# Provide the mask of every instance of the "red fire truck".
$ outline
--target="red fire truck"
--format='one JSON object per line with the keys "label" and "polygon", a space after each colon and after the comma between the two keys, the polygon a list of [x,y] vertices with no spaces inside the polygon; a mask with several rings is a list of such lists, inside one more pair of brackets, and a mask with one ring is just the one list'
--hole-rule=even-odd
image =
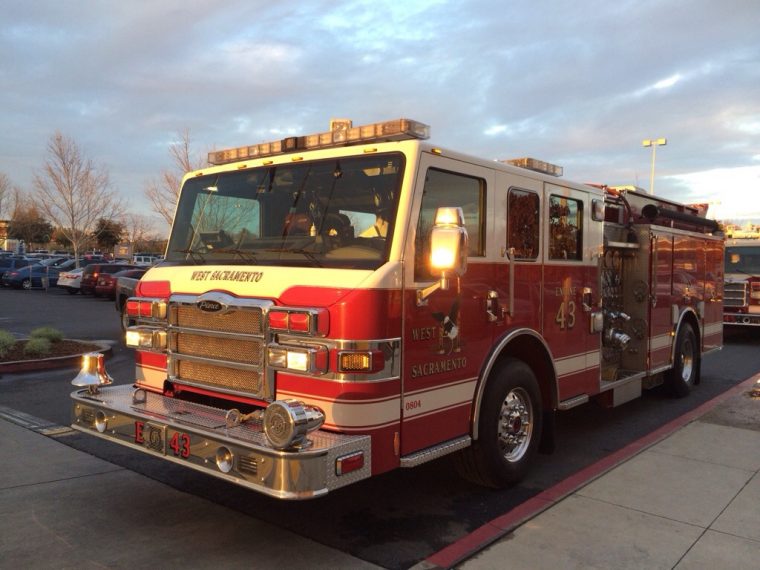
{"label": "red fire truck", "polygon": [[741,326],[760,327],[760,239],[727,239],[725,247],[725,295],[723,323],[729,326]]}
{"label": "red fire truck", "polygon": [[499,488],[523,478],[537,451],[552,449],[555,413],[595,400],[603,406],[617,406],[664,382],[675,396],[684,396],[699,382],[701,357],[722,345],[723,242],[714,223],[689,207],[638,192],[562,181],[562,168],[532,158],[493,163],[428,144],[429,127],[410,119],[357,126],[338,120],[326,132],[209,153],[209,167],[185,176],[164,262],[146,272],[127,308],[133,321],[125,340],[136,351],[135,375],[114,386],[101,357],[87,355],[72,394],[73,428],[283,499],[311,498],[392,469],[412,467],[451,453],[462,474],[476,482]]}

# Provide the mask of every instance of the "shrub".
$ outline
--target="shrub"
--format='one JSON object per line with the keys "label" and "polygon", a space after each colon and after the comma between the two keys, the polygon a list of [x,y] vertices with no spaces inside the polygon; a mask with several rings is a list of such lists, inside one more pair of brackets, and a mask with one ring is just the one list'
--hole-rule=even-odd
{"label": "shrub", "polygon": [[39,338],[46,339],[53,343],[58,342],[63,339],[63,333],[55,328],[48,326],[45,326],[34,329],[29,336],[33,339]]}
{"label": "shrub", "polygon": [[48,355],[52,349],[52,343],[49,339],[41,337],[35,337],[28,340],[24,348],[24,353],[28,356],[39,357]]}
{"label": "shrub", "polygon": [[4,358],[13,347],[16,341],[15,337],[11,333],[7,331],[0,330],[0,358]]}

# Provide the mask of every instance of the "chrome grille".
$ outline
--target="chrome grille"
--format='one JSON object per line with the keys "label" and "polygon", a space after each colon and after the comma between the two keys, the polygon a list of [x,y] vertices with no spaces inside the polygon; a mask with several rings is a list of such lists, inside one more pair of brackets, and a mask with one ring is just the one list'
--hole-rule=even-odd
{"label": "chrome grille", "polygon": [[244,363],[261,366],[263,362],[263,339],[258,338],[254,339],[227,338],[187,333],[183,332],[173,336],[172,350],[178,354],[205,357],[220,360],[227,360],[239,363]]}
{"label": "chrome grille", "polygon": [[743,307],[747,305],[747,282],[726,282],[724,286],[724,306],[731,307]]}
{"label": "chrome grille", "polygon": [[178,327],[199,329],[224,332],[250,334],[262,334],[262,313],[260,309],[231,310],[223,314],[204,312],[193,306],[180,305],[172,308],[173,321]]}
{"label": "chrome grille", "polygon": [[[238,298],[219,292],[198,296],[176,295],[170,299],[169,314],[169,363],[170,379],[177,382],[262,399],[271,399],[273,387],[265,370],[265,354],[264,313],[270,302]],[[217,312],[201,311],[196,304],[204,298],[214,298],[224,309]]]}
{"label": "chrome grille", "polygon": [[180,381],[184,380],[193,384],[199,383],[228,390],[256,395],[261,391],[261,373],[253,370],[242,370],[214,364],[185,360],[176,360],[176,378]]}

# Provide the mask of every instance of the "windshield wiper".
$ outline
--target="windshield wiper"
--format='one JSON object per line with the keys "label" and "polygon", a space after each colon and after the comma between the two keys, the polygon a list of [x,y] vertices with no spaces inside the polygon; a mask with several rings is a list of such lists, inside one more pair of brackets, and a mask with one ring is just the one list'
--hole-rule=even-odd
{"label": "windshield wiper", "polygon": [[194,263],[198,264],[205,263],[205,258],[200,251],[187,248],[189,249],[176,249],[171,251],[175,252],[185,254],[185,260],[191,258]]}
{"label": "windshield wiper", "polygon": [[317,258],[313,252],[308,251],[304,249],[268,249],[263,251],[276,253],[280,255],[280,259],[282,260],[284,254],[294,253],[303,255],[307,259],[312,262],[313,267],[322,267],[324,266],[321,261]]}
{"label": "windshield wiper", "polygon": [[231,253],[239,256],[242,260],[253,263],[257,263],[257,259],[250,250],[243,249],[237,247],[233,248],[225,248],[212,250],[216,253]]}

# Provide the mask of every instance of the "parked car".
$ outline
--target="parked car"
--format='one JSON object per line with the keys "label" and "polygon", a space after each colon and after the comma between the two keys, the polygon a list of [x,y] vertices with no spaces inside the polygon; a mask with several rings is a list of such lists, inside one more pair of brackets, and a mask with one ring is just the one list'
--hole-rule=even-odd
{"label": "parked car", "polygon": [[17,289],[26,289],[52,287],[57,285],[59,275],[62,269],[75,264],[74,260],[63,257],[52,257],[48,259],[32,261],[33,265],[26,265],[3,273],[2,282],[5,287],[13,287]]}
{"label": "parked car", "polygon": [[115,299],[115,291],[118,278],[123,276],[128,277],[137,274],[138,279],[147,270],[140,268],[131,267],[112,274],[110,273],[101,272],[97,280],[94,293],[95,297],[105,297],[109,299]]}
{"label": "parked car", "polygon": [[80,289],[81,279],[84,268],[81,268],[59,273],[57,284],[58,287],[65,289],[68,293],[73,295],[79,293]]}
{"label": "parked car", "polygon": [[134,265],[126,264],[93,263],[88,265],[82,275],[80,287],[81,294],[95,294],[95,289],[98,279],[101,274],[112,274],[125,269],[131,269],[135,267]]}
{"label": "parked car", "polygon": [[135,295],[137,283],[147,270],[147,268],[139,268],[124,272],[120,272],[117,276],[114,293],[115,306],[121,317],[121,325],[123,330],[134,324],[126,312],[126,300]]}
{"label": "parked car", "polygon": [[51,287],[55,286],[58,278],[59,272],[58,266],[60,266],[58,259],[52,258],[53,259],[39,260],[32,265],[26,264],[4,272],[2,278],[2,284],[7,287],[20,288],[26,289],[37,288]]}
{"label": "parked car", "polygon": [[[34,265],[36,261],[19,256],[9,256],[0,258],[0,280],[5,278],[6,275],[19,268]],[[4,282],[3,285],[8,286]]]}

